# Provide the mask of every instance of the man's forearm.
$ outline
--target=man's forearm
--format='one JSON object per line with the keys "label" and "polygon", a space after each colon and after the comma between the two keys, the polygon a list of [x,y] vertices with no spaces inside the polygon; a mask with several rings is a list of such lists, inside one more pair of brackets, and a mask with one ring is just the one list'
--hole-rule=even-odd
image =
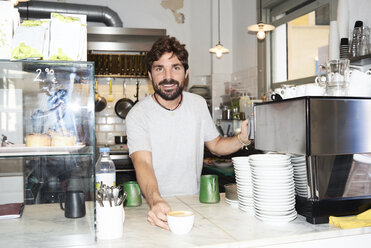
{"label": "man's forearm", "polygon": [[162,199],[159,192],[158,187],[157,181],[154,174],[153,170],[152,170],[145,165],[135,166],[136,172],[136,174],[138,182],[146,199],[146,200],[151,207],[158,201]]}
{"label": "man's forearm", "polygon": [[239,151],[237,150],[241,149],[242,145],[239,141],[237,136],[232,137],[226,137],[219,139],[215,147],[214,153],[219,156],[227,155]]}
{"label": "man's forearm", "polygon": [[151,207],[157,202],[161,200],[162,200],[160,193],[159,194],[158,184],[151,164],[148,164],[144,161],[140,159],[133,159],[133,163],[135,168],[137,180],[139,184],[143,194],[145,197],[147,202]]}

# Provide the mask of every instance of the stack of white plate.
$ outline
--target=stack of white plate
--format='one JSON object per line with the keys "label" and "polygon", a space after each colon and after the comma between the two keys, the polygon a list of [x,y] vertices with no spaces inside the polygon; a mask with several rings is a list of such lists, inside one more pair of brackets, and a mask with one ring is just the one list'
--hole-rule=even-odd
{"label": "stack of white plate", "polygon": [[294,177],[296,194],[299,196],[306,197],[308,196],[307,185],[307,177],[306,164],[306,160],[304,155],[291,155],[291,162],[294,169]]}
{"label": "stack of white plate", "polygon": [[250,162],[253,186],[253,193],[255,217],[263,221],[274,222],[288,222],[293,220],[297,217],[297,213],[295,209],[295,186],[293,176],[293,169],[291,163],[290,155],[274,154],[257,154],[249,156]]}
{"label": "stack of white plate", "polygon": [[241,156],[243,157],[233,157],[232,160],[234,168],[236,181],[237,185],[238,201],[238,205],[239,209],[249,214],[254,215],[253,196],[251,172],[249,161],[249,157]]}

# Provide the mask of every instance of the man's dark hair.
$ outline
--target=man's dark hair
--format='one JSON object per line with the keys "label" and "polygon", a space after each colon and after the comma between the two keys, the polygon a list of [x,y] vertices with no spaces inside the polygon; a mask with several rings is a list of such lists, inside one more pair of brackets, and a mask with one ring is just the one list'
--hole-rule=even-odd
{"label": "man's dark hair", "polygon": [[162,55],[167,52],[171,53],[176,56],[181,62],[185,70],[185,72],[188,68],[188,53],[186,49],[184,44],[180,44],[180,43],[175,37],[165,36],[157,40],[153,45],[151,49],[147,54],[146,58],[147,64],[147,68],[148,72],[152,72],[152,66],[153,62],[159,60]]}

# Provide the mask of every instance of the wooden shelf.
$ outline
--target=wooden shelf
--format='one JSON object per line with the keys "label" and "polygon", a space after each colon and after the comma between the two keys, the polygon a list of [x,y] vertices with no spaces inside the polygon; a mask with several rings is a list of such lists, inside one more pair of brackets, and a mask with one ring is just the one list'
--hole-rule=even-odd
{"label": "wooden shelf", "polygon": [[110,77],[113,78],[148,78],[148,75],[128,75],[112,74],[107,74],[105,75],[95,75],[95,77],[100,78],[106,78]]}

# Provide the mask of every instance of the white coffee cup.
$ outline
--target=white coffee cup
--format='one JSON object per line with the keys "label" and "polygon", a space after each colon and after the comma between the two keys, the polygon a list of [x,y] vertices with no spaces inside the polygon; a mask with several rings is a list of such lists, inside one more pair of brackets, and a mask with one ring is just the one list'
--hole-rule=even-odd
{"label": "white coffee cup", "polygon": [[306,84],[305,90],[305,94],[308,96],[323,96],[325,93],[325,87],[321,86],[317,84]]}
{"label": "white coffee cup", "polygon": [[193,212],[189,211],[172,211],[167,214],[167,219],[170,230],[175,234],[182,235],[182,234],[186,234],[192,229],[194,222],[194,216]]}
{"label": "white coffee cup", "polygon": [[96,217],[97,239],[115,239],[120,238],[123,234],[123,225],[125,218],[125,214],[124,209],[122,205],[116,206],[112,205],[111,208],[108,201],[104,201],[104,207],[101,207],[97,202],[96,207]]}

